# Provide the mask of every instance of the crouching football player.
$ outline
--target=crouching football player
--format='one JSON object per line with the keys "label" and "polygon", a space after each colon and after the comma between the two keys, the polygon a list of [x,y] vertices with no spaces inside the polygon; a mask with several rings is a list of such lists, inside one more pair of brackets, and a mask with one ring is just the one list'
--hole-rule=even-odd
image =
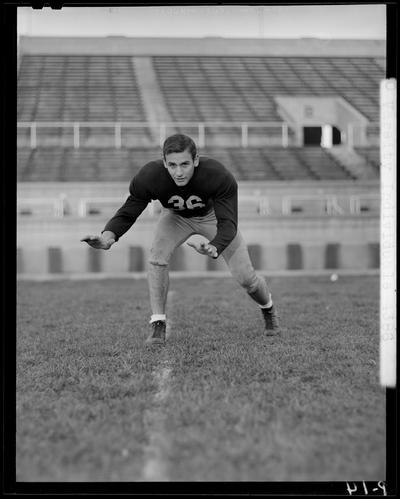
{"label": "crouching football player", "polygon": [[247,247],[240,232],[237,228],[237,183],[232,174],[218,161],[205,157],[199,157],[195,143],[190,137],[180,134],[176,134],[166,139],[163,145],[163,159],[152,161],[143,166],[132,180],[129,188],[130,194],[125,203],[107,223],[100,236],[89,235],[81,239],[94,248],[108,250],[133,224],[151,200],[160,200],[163,210],[158,221],[150,253],[148,279],[152,315],[150,320],[151,332],[146,342],[165,344],[166,326],[166,303],[169,284],[169,275],[168,264],[175,249],[182,244],[193,234],[199,234],[205,237],[208,242],[196,243],[187,243],[198,252],[211,258],[223,257],[234,277],[261,309],[265,324],[265,334],[274,335],[280,332],[278,319],[267,284],[263,278],[257,275],[250,260]]}

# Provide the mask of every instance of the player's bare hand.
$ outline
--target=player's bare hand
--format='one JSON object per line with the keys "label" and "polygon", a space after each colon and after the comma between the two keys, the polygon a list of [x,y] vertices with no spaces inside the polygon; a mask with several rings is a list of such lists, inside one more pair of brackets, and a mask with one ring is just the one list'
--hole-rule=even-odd
{"label": "player's bare hand", "polygon": [[82,242],[87,242],[87,244],[93,248],[98,249],[102,249],[107,250],[115,243],[115,239],[107,239],[102,236],[88,235],[79,240]]}
{"label": "player's bare hand", "polygon": [[218,255],[217,249],[212,245],[208,243],[204,242],[196,243],[192,242],[188,242],[187,244],[195,249],[198,253],[209,256],[215,259]]}

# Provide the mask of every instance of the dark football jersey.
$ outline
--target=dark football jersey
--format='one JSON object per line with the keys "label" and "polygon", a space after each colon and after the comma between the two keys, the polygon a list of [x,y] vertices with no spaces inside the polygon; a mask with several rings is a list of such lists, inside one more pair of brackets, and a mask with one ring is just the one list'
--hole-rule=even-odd
{"label": "dark football jersey", "polygon": [[152,161],[143,166],[132,180],[129,187],[130,194],[124,204],[108,222],[103,231],[112,231],[116,236],[116,241],[130,228],[151,200],[159,200],[163,206],[184,217],[196,217],[203,216],[214,208],[217,221],[217,235],[210,243],[216,247],[219,254],[226,248],[236,235],[237,227],[237,183],[232,174],[220,163],[212,158],[200,157],[199,164],[194,170],[193,176],[186,186],[177,186],[161,160]]}

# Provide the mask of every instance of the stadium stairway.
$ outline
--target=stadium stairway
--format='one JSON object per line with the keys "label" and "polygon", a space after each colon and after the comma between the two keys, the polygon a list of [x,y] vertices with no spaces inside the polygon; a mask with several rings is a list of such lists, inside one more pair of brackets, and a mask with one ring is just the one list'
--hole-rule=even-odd
{"label": "stadium stairway", "polygon": [[324,148],[318,147],[305,147],[303,148],[292,148],[291,151],[298,159],[302,163],[309,168],[313,177],[317,179],[331,180],[354,179],[356,178],[338,161],[327,153]]}
{"label": "stadium stairway", "polygon": [[354,149],[358,155],[362,156],[368,165],[374,170],[376,175],[379,175],[380,169],[380,151],[379,147],[358,147]]}
{"label": "stadium stairway", "polygon": [[345,145],[337,145],[337,146],[330,148],[327,152],[346,168],[351,174],[355,178],[360,180],[377,178],[377,169],[364,157],[356,150]]}
{"label": "stadium stairway", "polygon": [[[138,89],[146,117],[146,122],[157,123],[163,123],[172,121],[171,117],[164,100],[164,96],[158,84],[158,82],[152,63],[151,57],[132,57],[131,62],[133,66],[136,77]],[[152,136],[154,143],[159,142],[159,130],[158,127],[151,130]]]}

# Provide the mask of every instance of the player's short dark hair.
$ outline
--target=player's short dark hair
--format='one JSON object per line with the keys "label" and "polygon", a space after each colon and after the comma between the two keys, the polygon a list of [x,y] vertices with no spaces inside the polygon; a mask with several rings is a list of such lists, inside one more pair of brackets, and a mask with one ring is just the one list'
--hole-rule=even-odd
{"label": "player's short dark hair", "polygon": [[197,148],[195,143],[190,137],[183,134],[175,134],[165,139],[163,146],[163,157],[165,158],[168,154],[172,153],[176,153],[183,152],[189,150],[193,160],[197,154]]}

